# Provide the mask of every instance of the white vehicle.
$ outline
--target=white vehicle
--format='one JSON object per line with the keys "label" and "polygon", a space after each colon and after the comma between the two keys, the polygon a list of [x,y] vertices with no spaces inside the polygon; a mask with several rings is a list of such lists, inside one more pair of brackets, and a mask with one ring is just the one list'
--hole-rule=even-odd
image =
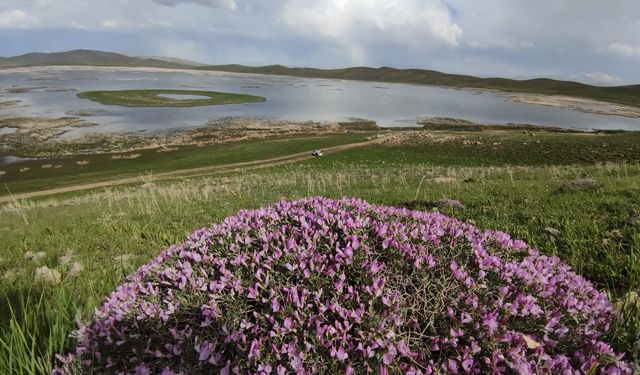
{"label": "white vehicle", "polygon": [[323,156],[323,152],[320,150],[315,150],[310,154],[315,157],[319,157]]}

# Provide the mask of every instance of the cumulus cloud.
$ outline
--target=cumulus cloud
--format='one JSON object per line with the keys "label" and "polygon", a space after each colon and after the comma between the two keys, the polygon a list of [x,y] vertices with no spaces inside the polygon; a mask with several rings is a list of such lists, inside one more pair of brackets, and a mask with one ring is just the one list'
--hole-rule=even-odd
{"label": "cumulus cloud", "polygon": [[[413,67],[486,76],[558,76],[567,77],[584,72],[598,72],[620,78],[622,84],[640,82],[640,72],[636,67],[640,57],[640,33],[634,32],[640,26],[640,0],[548,0],[526,1],[500,0],[284,0],[275,1],[255,0],[0,0],[0,54],[4,56],[34,51],[86,48],[120,51],[131,54],[166,55],[200,60],[207,63],[280,64],[300,66],[339,67],[354,65]],[[617,82],[609,77],[584,76],[580,80]]]}
{"label": "cumulus cloud", "polygon": [[169,6],[175,6],[184,3],[194,3],[205,6],[214,8],[235,9],[237,8],[236,0],[152,0],[155,2],[162,5]]}
{"label": "cumulus cloud", "polygon": [[463,29],[453,21],[448,8],[439,1],[395,0],[394,1],[382,0],[357,1],[337,0],[289,0],[284,6],[282,16],[285,24],[298,33],[307,37],[331,39],[336,42],[344,42],[357,45],[372,42],[382,42],[419,45],[424,48],[432,46],[457,46]]}
{"label": "cumulus cloud", "polygon": [[636,47],[621,43],[612,43],[608,45],[608,50],[614,54],[621,56],[628,57],[635,57],[640,56],[640,47]]}
{"label": "cumulus cloud", "polygon": [[29,14],[24,11],[19,9],[1,12],[0,13],[0,28],[14,29],[18,29],[27,28],[36,25],[40,22],[38,18]]}

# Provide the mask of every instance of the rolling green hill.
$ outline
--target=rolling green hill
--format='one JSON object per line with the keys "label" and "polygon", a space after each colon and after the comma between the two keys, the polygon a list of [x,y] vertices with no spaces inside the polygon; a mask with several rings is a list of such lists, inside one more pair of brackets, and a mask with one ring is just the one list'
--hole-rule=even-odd
{"label": "rolling green hill", "polygon": [[114,66],[137,67],[180,68],[186,68],[190,65],[175,62],[162,60],[157,58],[144,58],[128,56],[116,53],[90,50],[73,50],[73,51],[46,53],[31,53],[19,56],[0,58],[0,68],[32,67],[35,66]]}

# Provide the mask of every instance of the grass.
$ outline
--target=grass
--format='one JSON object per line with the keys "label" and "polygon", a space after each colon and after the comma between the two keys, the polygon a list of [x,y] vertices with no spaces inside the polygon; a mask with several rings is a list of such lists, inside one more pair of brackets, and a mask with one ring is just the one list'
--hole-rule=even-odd
{"label": "grass", "polygon": [[[359,150],[351,150],[334,155],[329,158],[324,158],[318,163],[340,163],[357,161],[365,157],[372,164],[381,164],[393,162],[401,162],[412,165],[428,163],[445,166],[449,165],[462,166],[497,166],[512,165],[533,166],[606,163],[640,163],[640,132],[630,132],[611,134],[534,132],[511,131],[496,131],[442,132],[413,132],[403,140],[403,145],[396,147],[390,147],[383,145],[369,147],[365,155]],[[430,135],[434,138],[424,145],[411,139],[418,137],[422,134]]]}
{"label": "grass", "polygon": [[[308,135],[235,142],[202,146],[177,146],[165,152],[160,149],[142,150],[117,154],[110,153],[87,155],[28,161],[1,167],[6,174],[0,176],[0,196],[9,194],[7,189],[13,193],[41,190],[89,182],[94,182],[183,169],[267,159],[297,153],[314,149],[364,141],[370,133],[340,133],[320,136]],[[30,169],[20,173],[25,167]]]}
{"label": "grass", "polygon": [[[115,105],[131,107],[186,107],[246,103],[266,101],[264,97],[243,94],[192,90],[175,90],[158,89],[154,90],[128,90],[106,91],[91,91],[78,93],[77,97],[87,99],[107,105]],[[202,98],[176,99],[159,96],[163,94],[174,95],[190,95],[205,96],[209,98]]]}
{"label": "grass", "polygon": [[[73,341],[66,336],[74,329],[76,317],[89,318],[92,310],[121,280],[122,275],[148,260],[166,246],[181,241],[191,230],[219,221],[241,209],[258,207],[283,198],[293,199],[314,195],[333,197],[356,196],[377,204],[402,205],[431,210],[436,200],[443,198],[457,199],[465,205],[462,209],[444,208],[443,212],[483,227],[504,230],[549,254],[557,255],[600,288],[607,290],[624,315],[610,338],[617,349],[638,358],[633,346],[640,323],[640,305],[630,297],[640,288],[640,166],[634,145],[636,134],[596,136],[569,134],[534,135],[536,149],[528,150],[521,141],[533,137],[519,132],[472,132],[450,141],[419,144],[377,145],[343,152],[294,164],[241,173],[233,172],[224,175],[164,181],[149,189],[132,186],[5,204],[0,209],[0,289],[8,298],[8,303],[0,304],[0,373],[44,373],[50,368],[53,352],[71,349]],[[32,282],[35,268],[44,265],[62,272],[62,284],[52,286]],[[86,268],[79,276],[72,276],[59,258],[67,253]],[[568,182],[578,178],[591,178],[599,185],[589,189],[568,189]],[[25,251],[44,251],[47,255],[39,261],[24,261]],[[594,139],[607,144],[599,153],[593,154]],[[465,145],[462,141],[482,139],[482,145]],[[126,254],[127,262],[113,259]]]}

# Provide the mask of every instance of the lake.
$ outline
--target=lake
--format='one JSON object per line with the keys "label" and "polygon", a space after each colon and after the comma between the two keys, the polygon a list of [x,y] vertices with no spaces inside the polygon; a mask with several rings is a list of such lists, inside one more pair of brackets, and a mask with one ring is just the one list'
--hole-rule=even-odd
{"label": "lake", "polygon": [[[344,121],[353,118],[364,118],[374,120],[383,127],[413,126],[418,118],[429,116],[456,118],[482,123],[503,124],[514,123],[582,129],[615,129],[640,130],[640,119],[585,113],[572,110],[538,105],[510,102],[490,92],[481,92],[421,85],[352,81],[214,72],[145,70],[102,68],[75,68],[48,68],[0,70],[0,87],[4,92],[0,97],[0,101],[21,100],[19,107],[0,108],[0,116],[31,116],[54,117],[70,115],[80,115],[99,126],[73,130],[69,133],[126,131],[149,132],[205,125],[211,119],[240,116],[283,120]],[[180,108],[134,108],[104,105],[75,97],[78,92],[92,90],[123,90],[128,89],[175,89],[220,91],[265,96],[266,102],[215,106]]]}

